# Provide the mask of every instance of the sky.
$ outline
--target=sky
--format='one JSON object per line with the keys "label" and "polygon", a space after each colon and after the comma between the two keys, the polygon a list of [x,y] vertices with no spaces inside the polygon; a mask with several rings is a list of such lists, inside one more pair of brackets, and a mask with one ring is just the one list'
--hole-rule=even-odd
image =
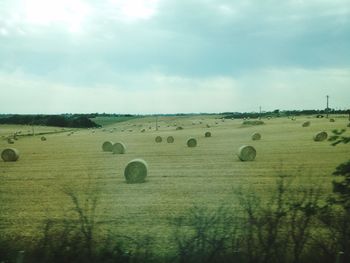
{"label": "sky", "polygon": [[261,106],[264,111],[296,109],[324,109],[326,105],[326,95],[330,95],[330,107],[337,109],[350,109],[350,0],[122,0],[0,0],[0,113],[44,114],[97,112],[143,114],[167,113],[232,112],[257,112]]}

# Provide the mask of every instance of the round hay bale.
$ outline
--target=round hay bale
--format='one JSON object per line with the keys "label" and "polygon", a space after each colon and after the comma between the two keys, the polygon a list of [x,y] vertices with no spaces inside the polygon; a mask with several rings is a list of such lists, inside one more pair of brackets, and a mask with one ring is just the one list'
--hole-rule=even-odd
{"label": "round hay bale", "polygon": [[208,128],[210,128],[210,125],[208,124],[205,126]]}
{"label": "round hay bale", "polygon": [[156,136],[155,141],[157,143],[161,143],[162,141],[162,137],[160,136]]}
{"label": "round hay bale", "polygon": [[108,152],[112,152],[112,148],[114,143],[110,141],[105,141],[102,145],[102,147],[103,151]]}
{"label": "round hay bale", "polygon": [[183,130],[183,127],[182,126],[178,126],[177,128],[176,126],[176,130]]}
{"label": "round hay bale", "polygon": [[14,140],[10,138],[7,139],[8,144],[14,144]]}
{"label": "round hay bale", "polygon": [[316,133],[313,138],[315,142],[316,141],[317,142],[326,140],[328,136],[327,132],[323,131]]}
{"label": "round hay bale", "polygon": [[311,123],[310,121],[307,121],[303,123],[302,126],[303,127],[309,127]]}
{"label": "round hay bale", "polygon": [[18,160],[19,158],[19,151],[17,149],[13,148],[6,148],[8,149],[4,149],[1,154],[1,158],[6,162],[13,162]]}
{"label": "round hay bale", "polygon": [[167,139],[168,144],[169,143],[173,143],[174,141],[174,137],[172,136],[168,136]]}
{"label": "round hay bale", "polygon": [[211,132],[207,131],[206,133],[205,131],[205,137],[211,137]]}
{"label": "round hay bale", "polygon": [[131,160],[126,166],[124,171],[124,175],[127,183],[131,184],[136,183],[141,183],[145,182],[145,179],[147,175],[148,166],[146,162],[144,160],[140,159],[133,159],[135,160]]}
{"label": "round hay bale", "polygon": [[332,118],[328,120],[331,122],[335,122],[335,119]]}
{"label": "round hay bale", "polygon": [[112,147],[112,153],[115,154],[124,154],[126,150],[126,149],[125,145],[121,142],[117,142],[113,144]]}
{"label": "round hay bale", "polygon": [[187,146],[190,147],[196,147],[197,145],[197,140],[194,138],[189,138],[187,141]]}
{"label": "round hay bale", "polygon": [[142,133],[146,131],[145,129],[141,129],[141,131]]}
{"label": "round hay bale", "polygon": [[41,139],[41,141],[46,141],[47,140],[45,136],[42,136]]}
{"label": "round hay bale", "polygon": [[246,145],[242,146],[241,146],[238,151],[238,156],[241,161],[253,161],[255,159],[256,155],[256,151],[254,147]]}
{"label": "round hay bale", "polygon": [[260,140],[261,138],[261,134],[257,132],[256,132],[252,134],[252,140]]}

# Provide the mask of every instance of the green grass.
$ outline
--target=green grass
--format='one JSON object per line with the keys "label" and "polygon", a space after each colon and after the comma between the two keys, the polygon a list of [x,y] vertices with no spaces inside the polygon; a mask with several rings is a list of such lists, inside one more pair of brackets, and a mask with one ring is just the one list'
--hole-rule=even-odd
{"label": "green grass", "polygon": [[91,120],[98,124],[102,126],[106,126],[115,124],[121,122],[129,121],[130,120],[140,118],[136,116],[128,116],[108,117],[104,117],[98,116],[100,117],[92,118]]}
{"label": "green grass", "polygon": [[[333,129],[346,127],[348,121],[344,118],[336,118],[334,124],[325,119],[299,117],[295,122],[283,117],[264,121],[266,125],[242,127],[242,120],[227,120],[223,122],[215,116],[185,116],[181,117],[159,117],[160,129],[156,132],[154,118],[149,117],[115,122],[111,119],[100,122],[115,128],[114,132],[100,130],[80,130],[70,136],[64,133],[48,134],[44,143],[37,136],[21,138],[12,146],[17,148],[21,153],[19,161],[15,163],[6,163],[0,160],[0,189],[2,208],[0,217],[3,233],[12,236],[18,235],[28,237],[38,237],[44,220],[50,218],[59,220],[69,217],[72,213],[71,200],[62,191],[68,186],[82,198],[86,189],[92,186],[99,195],[99,201],[97,209],[97,220],[101,222],[99,234],[103,235],[103,229],[112,229],[122,234],[137,235],[149,234],[157,239],[160,247],[167,249],[165,241],[172,232],[168,219],[183,214],[194,205],[214,208],[227,203],[237,210],[238,204],[233,193],[235,188],[250,189],[261,195],[268,195],[275,186],[276,175],[280,172],[295,176],[295,184],[318,185],[326,195],[331,189],[332,173],[337,165],[349,159],[348,145],[330,146],[329,142],[315,142],[311,139],[317,131],[324,130],[329,133]],[[130,185],[126,184],[123,173],[127,162],[135,158],[142,158],[148,163],[149,171],[146,183]],[[101,151],[101,145],[105,140],[119,141],[124,142],[127,148],[125,155],[115,155]],[[246,144],[254,146],[258,152],[254,162],[240,162],[236,155],[239,147]],[[16,131],[20,127],[1,125],[0,130],[3,135]],[[185,140],[190,137],[197,137],[198,147],[188,148]],[[251,135],[254,131],[262,134],[261,141],[251,141]],[[164,139],[170,135],[174,136],[175,142],[169,145]],[[300,127],[306,119],[311,121],[311,127]],[[155,143],[154,139],[158,135],[163,137],[163,143]],[[0,150],[8,146],[6,141],[0,141]],[[207,138],[203,137],[206,131],[210,131],[213,137]],[[185,129],[176,130],[175,124]],[[147,130],[143,133],[139,132],[143,128]],[[205,128],[208,123],[212,128]]]}

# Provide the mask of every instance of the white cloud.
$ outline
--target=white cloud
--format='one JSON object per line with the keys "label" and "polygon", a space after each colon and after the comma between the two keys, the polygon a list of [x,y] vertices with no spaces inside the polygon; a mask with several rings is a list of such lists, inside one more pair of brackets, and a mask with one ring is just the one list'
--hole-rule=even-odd
{"label": "white cloud", "polygon": [[305,70],[301,69],[272,69],[259,71],[235,79],[231,77],[191,78],[151,73],[140,76],[136,83],[131,79],[136,76],[130,76],[130,84],[143,84],[142,88],[135,89],[125,88],[127,84],[125,78],[122,84],[110,84],[92,85],[85,87],[72,86],[45,81],[21,73],[11,74],[0,74],[0,81],[1,93],[6,95],[0,97],[0,112],[15,113],[47,113],[80,112],[149,113],[202,112],[245,111],[258,111],[258,107],[262,106],[264,110],[285,109],[324,109],[324,99],[327,94],[331,96],[332,107],[344,109],[349,106],[347,100],[350,96],[349,86],[350,82],[350,69]]}

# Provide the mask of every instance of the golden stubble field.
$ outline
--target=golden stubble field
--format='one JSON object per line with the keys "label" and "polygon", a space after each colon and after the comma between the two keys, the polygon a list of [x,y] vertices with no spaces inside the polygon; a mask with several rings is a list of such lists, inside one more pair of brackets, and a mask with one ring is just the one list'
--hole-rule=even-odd
{"label": "golden stubble field", "polygon": [[[329,135],[332,129],[345,128],[349,120],[343,116],[338,116],[333,124],[326,119],[300,117],[293,121],[287,118],[264,119],[265,125],[242,127],[242,120],[218,120],[219,116],[186,116],[184,117],[158,117],[159,130],[155,132],[155,118],[141,118],[108,125],[100,129],[80,129],[68,137],[69,132],[45,135],[48,141],[41,141],[39,136],[24,136],[10,146],[4,139],[0,140],[0,151],[6,147],[16,147],[20,152],[20,159],[13,163],[0,161],[1,231],[7,235],[33,237],[39,234],[44,220],[48,218],[59,220],[72,215],[72,203],[63,190],[68,188],[74,191],[83,203],[88,187],[98,193],[97,221],[102,222],[101,227],[112,228],[122,233],[137,234],[148,234],[161,239],[170,234],[168,219],[182,214],[194,205],[211,208],[226,204],[239,211],[233,190],[239,188],[252,190],[262,195],[268,195],[274,187],[276,175],[280,172],[295,176],[294,181],[301,184],[321,187],[325,194],[331,190],[332,173],[337,165],[349,159],[350,154],[348,145],[330,146],[330,142],[315,142],[311,139],[317,131],[326,130]],[[126,163],[135,158],[143,158],[148,164],[149,168],[146,184],[126,184],[123,173]],[[240,162],[236,155],[238,148],[246,144],[254,146],[258,152],[254,162]],[[126,154],[116,155],[102,151],[101,144],[107,140],[123,142],[127,148]],[[0,125],[0,136],[9,134],[19,130],[28,131],[27,126]],[[196,137],[199,145],[195,148],[188,148],[185,140],[190,137]],[[256,131],[262,133],[262,141],[252,141],[250,135]],[[35,127],[36,132],[57,131],[61,128]],[[175,142],[170,144],[165,141],[168,135],[174,136]],[[311,121],[311,127],[301,127],[302,123],[307,120]],[[156,143],[154,139],[158,135],[163,137],[163,143]],[[213,137],[207,138],[203,137],[206,131],[210,131]],[[175,131],[175,124],[185,129]],[[146,132],[140,132],[144,127]]]}

